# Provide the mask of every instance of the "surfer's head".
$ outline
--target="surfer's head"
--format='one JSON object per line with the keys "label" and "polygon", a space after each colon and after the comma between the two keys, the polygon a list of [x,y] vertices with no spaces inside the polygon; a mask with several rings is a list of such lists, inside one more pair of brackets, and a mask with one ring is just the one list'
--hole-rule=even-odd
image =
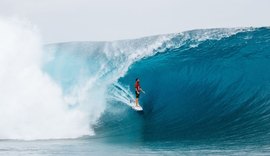
{"label": "surfer's head", "polygon": [[139,78],[136,78],[135,80],[136,82],[139,81]]}

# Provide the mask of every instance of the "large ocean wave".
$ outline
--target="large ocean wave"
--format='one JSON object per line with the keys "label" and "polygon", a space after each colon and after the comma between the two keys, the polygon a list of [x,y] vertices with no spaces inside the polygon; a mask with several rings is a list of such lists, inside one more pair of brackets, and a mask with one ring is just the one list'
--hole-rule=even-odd
{"label": "large ocean wave", "polygon": [[[166,48],[161,50],[157,49],[155,55],[143,59],[134,63],[123,77],[121,77],[109,93],[114,95],[113,100],[128,104],[128,97],[132,96],[135,78],[138,77],[141,79],[141,84],[146,93],[141,96],[140,102],[145,110],[143,115],[134,114],[131,109],[122,109],[118,107],[108,109],[100,119],[96,127],[97,134],[102,137],[109,137],[116,136],[116,141],[120,138],[127,140],[134,139],[148,141],[173,140],[208,140],[248,143],[256,144],[269,141],[270,115],[270,75],[268,71],[270,70],[270,28],[258,28],[256,29],[235,30],[227,29],[199,30],[186,32],[173,37],[163,44],[169,43]],[[112,102],[114,106],[118,103]]]}
{"label": "large ocean wave", "polygon": [[[0,103],[1,112],[0,133],[0,139],[29,139],[74,138],[84,136],[91,136],[95,138],[104,138],[110,141],[131,141],[192,140],[231,140],[244,142],[250,139],[257,141],[269,141],[270,85],[270,28],[245,28],[196,30],[173,34],[147,37],[139,39],[108,42],[75,42],[51,44],[41,47],[37,33],[33,32],[31,28],[12,23],[2,22],[0,28],[7,36],[12,36],[1,46],[0,89],[1,96]],[[144,114],[134,112],[130,107],[134,98],[134,82],[136,77],[141,78],[141,84],[146,93],[141,95],[140,102],[144,109]],[[0,38],[3,42],[7,38]],[[8,123],[4,120],[8,118]]]}

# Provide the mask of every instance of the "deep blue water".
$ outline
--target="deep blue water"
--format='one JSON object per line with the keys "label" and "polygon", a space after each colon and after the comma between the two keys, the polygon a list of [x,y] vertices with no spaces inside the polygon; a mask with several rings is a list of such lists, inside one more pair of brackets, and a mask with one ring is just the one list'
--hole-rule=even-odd
{"label": "deep blue water", "polygon": [[[135,77],[139,77],[143,88],[147,93],[141,99],[144,109],[144,113],[141,118],[141,128],[140,136],[146,141],[175,140],[175,141],[192,140],[196,140],[229,141],[237,144],[246,143],[254,144],[269,143],[270,113],[270,30],[266,28],[261,28],[252,31],[241,32],[234,35],[217,40],[207,40],[201,43],[197,47],[189,48],[190,42],[178,48],[168,48],[163,52],[139,61],[133,64],[125,76],[119,79],[119,83],[133,87]],[[127,120],[121,123],[124,124],[129,123]],[[127,118],[132,118],[132,115],[128,115]],[[177,39],[172,38],[173,41]]]}

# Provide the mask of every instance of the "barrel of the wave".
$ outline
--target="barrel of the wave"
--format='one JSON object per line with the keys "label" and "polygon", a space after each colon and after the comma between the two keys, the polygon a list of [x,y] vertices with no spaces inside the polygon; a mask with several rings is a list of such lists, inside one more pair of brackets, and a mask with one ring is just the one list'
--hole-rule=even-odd
{"label": "barrel of the wave", "polygon": [[[268,115],[270,111],[269,95],[270,87],[269,60],[269,52],[270,30],[267,28],[259,28],[259,29],[244,31],[233,35],[220,38],[202,41],[197,41],[196,46],[190,41],[183,46],[170,48],[163,52],[136,62],[131,67],[125,76],[118,81],[122,84],[127,86],[133,88],[132,80],[139,74],[144,82],[143,88],[149,93],[140,99],[143,103],[144,115],[144,126],[145,132],[143,137],[147,140],[156,140],[165,139],[169,140],[198,139],[230,139],[236,141],[243,141],[243,138],[248,139],[251,144],[252,139],[266,141],[270,138],[269,131],[270,124]],[[199,32],[192,32],[195,35]]]}

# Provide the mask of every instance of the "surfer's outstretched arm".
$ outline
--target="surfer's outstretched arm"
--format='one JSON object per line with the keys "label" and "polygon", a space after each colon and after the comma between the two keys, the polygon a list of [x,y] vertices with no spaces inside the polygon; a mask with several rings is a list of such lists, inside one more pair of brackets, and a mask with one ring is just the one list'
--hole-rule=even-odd
{"label": "surfer's outstretched arm", "polygon": [[145,91],[141,88],[140,89],[145,95]]}

